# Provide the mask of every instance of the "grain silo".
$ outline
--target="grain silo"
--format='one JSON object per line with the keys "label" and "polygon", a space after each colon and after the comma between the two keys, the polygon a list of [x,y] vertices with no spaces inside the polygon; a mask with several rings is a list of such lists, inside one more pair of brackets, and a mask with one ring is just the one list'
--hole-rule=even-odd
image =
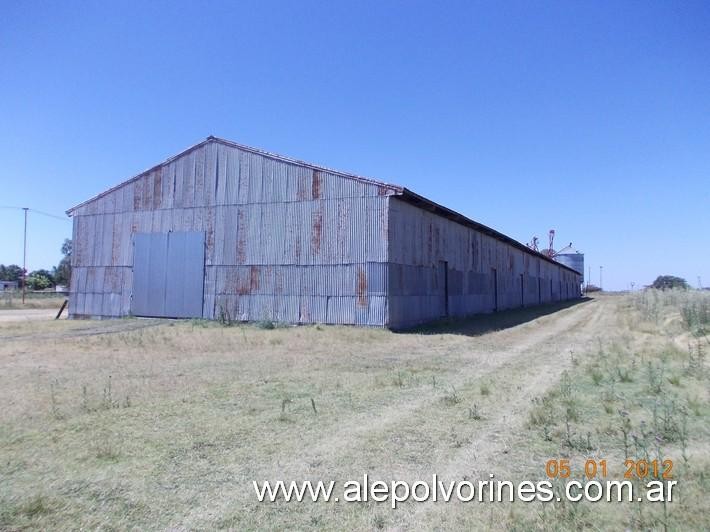
{"label": "grain silo", "polygon": [[580,274],[580,283],[584,283],[584,254],[574,249],[571,244],[555,253],[554,259],[558,262],[572,269]]}

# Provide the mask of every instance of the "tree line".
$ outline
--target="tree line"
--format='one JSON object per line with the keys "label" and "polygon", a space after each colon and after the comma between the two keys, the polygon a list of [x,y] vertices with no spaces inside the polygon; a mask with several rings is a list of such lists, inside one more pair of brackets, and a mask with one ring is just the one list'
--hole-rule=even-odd
{"label": "tree line", "polygon": [[[26,280],[26,285],[29,290],[42,290],[53,287],[57,285],[69,286],[71,277],[71,263],[72,243],[72,239],[65,239],[63,244],[61,250],[63,256],[58,265],[52,268],[52,271],[44,269],[35,270],[28,273]],[[0,264],[0,280],[7,281],[16,281],[21,284],[23,273],[22,267],[14,264],[6,265]]]}

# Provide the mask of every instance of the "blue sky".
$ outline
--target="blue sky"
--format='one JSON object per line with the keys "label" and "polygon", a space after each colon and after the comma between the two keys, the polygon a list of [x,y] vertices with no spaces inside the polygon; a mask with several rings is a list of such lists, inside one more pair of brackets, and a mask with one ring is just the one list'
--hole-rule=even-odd
{"label": "blue sky", "polygon": [[[301,159],[403,185],[524,242],[555,228],[559,244],[571,242],[585,253],[595,283],[604,265],[604,288],[617,290],[649,283],[659,274],[677,274],[710,286],[710,3],[704,2],[145,2],[24,2],[4,1],[0,26],[0,206],[24,206],[56,214],[170,156],[211,134]],[[30,212],[28,268],[50,267],[59,261],[61,242],[71,234],[71,223]],[[22,211],[0,208],[0,263],[22,263]]]}

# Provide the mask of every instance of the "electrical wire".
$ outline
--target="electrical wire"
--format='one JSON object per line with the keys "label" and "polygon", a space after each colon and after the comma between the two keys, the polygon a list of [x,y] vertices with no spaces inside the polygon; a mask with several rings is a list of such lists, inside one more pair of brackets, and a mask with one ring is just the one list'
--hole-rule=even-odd
{"label": "electrical wire", "polygon": [[[28,212],[32,212],[38,214],[48,217],[64,221],[71,222],[71,220],[65,216],[64,217],[48,213],[35,209],[27,208]],[[22,207],[0,205],[0,209],[26,210]]]}
{"label": "electrical wire", "polygon": [[34,209],[29,209],[29,211],[38,214],[57,219],[69,222],[71,222],[71,220],[66,216],[62,217],[62,216],[55,215],[41,211]]}

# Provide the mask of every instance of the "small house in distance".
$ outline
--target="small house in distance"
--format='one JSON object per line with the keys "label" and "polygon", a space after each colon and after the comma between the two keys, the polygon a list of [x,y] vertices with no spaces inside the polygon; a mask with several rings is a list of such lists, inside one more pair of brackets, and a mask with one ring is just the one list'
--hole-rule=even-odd
{"label": "small house in distance", "polygon": [[6,292],[15,291],[18,289],[18,285],[19,285],[18,281],[2,280],[0,280],[0,292]]}
{"label": "small house in distance", "polygon": [[581,274],[490,228],[431,201],[403,187],[321,167],[210,136],[205,141],[67,211],[73,219],[73,247],[69,313],[71,318],[137,316],[216,319],[222,316],[245,321],[270,320],[291,323],[323,323],[405,328],[443,317],[456,317],[577,298],[581,296]]}

